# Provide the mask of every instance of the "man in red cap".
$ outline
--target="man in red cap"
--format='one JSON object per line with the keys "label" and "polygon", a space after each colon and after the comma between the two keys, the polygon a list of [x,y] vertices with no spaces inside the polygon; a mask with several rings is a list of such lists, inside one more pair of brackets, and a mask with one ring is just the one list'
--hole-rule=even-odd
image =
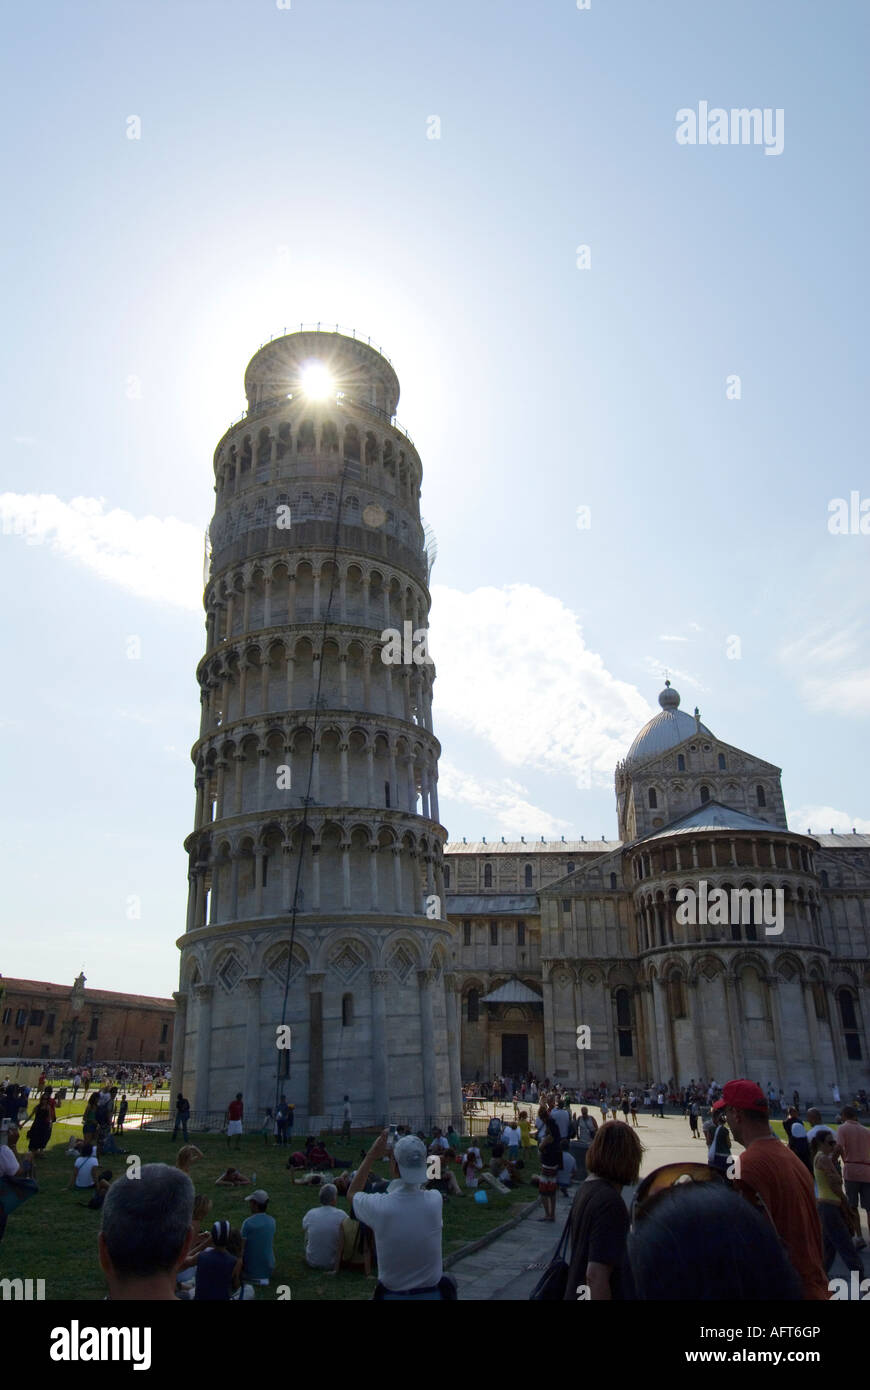
{"label": "man in red cap", "polygon": [[771,1132],[767,1100],[758,1084],[745,1079],[731,1080],[724,1086],[722,1094],[727,1122],[737,1141],[746,1148],[739,1161],[739,1176],[761,1196],[775,1227],[786,1247],[791,1262],[802,1280],[805,1300],[827,1300],[830,1296],[823,1260],[823,1243],[812,1178],[800,1159]]}

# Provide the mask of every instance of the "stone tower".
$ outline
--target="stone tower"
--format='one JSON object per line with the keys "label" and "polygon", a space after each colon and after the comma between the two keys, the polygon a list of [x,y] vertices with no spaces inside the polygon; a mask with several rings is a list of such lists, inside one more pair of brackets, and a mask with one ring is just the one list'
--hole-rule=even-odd
{"label": "stone tower", "polygon": [[[205,586],[206,651],[198,666],[202,711],[200,736],[192,751],[197,789],[195,827],[187,839],[190,890],[177,999],[173,1079],[199,1113],[220,1111],[241,1090],[250,1124],[284,1092],[304,1127],[341,1115],[343,1095],[350,1094],[355,1121],[450,1119],[460,1104],[458,996],[444,965],[452,930],[446,921],[437,791],[439,744],[432,730],[433,665],[427,647],[431,558],[419,512],[422,465],[412,441],[394,422],[400,384],[387,358],[361,340],[337,333],[302,331],[271,341],[254,355],[244,376],[248,410],[221,438],[214,455],[216,501]],[[290,1050],[275,1046],[280,1024],[290,1025]]]}

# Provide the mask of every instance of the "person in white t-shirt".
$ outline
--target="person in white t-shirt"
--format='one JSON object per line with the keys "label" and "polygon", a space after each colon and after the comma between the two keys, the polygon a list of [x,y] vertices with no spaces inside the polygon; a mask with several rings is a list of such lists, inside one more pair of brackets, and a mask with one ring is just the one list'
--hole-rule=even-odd
{"label": "person in white t-shirt", "polygon": [[444,1298],[442,1252],[443,1199],[439,1192],[422,1190],[427,1178],[427,1156],[425,1144],[414,1135],[403,1136],[395,1145],[391,1160],[399,1176],[384,1194],[366,1194],[363,1190],[374,1162],[388,1154],[388,1132],[384,1131],[370,1148],[348,1190],[348,1197],[353,1215],[370,1227],[374,1234],[380,1279],[374,1296],[379,1299],[435,1301]]}
{"label": "person in white t-shirt", "polygon": [[305,1260],[308,1267],[335,1270],[341,1243],[341,1230],[346,1214],[337,1207],[337,1190],[334,1184],[326,1183],[321,1186],[319,1196],[321,1205],[306,1212],[301,1223],[305,1237]]}
{"label": "person in white t-shirt", "polygon": [[98,1167],[98,1159],[93,1153],[93,1146],[86,1146],[82,1151],[82,1155],[75,1160],[73,1174],[67,1188],[88,1189],[95,1187],[95,1171]]}
{"label": "person in white t-shirt", "polygon": [[518,1157],[521,1140],[521,1131],[516,1125],[508,1121],[503,1129],[501,1137],[501,1142],[506,1148],[508,1158],[513,1161]]}

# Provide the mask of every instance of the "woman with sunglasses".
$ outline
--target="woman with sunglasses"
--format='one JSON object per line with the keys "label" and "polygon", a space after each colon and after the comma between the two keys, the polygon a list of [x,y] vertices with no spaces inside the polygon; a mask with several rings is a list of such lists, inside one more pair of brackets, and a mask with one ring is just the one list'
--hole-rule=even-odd
{"label": "woman with sunglasses", "polygon": [[802,1301],[802,1284],[786,1255],[772,1222],[748,1199],[706,1164],[678,1163],[664,1166],[645,1178],[636,1195],[627,1250],[631,1297],[641,1301]]}
{"label": "woman with sunglasses", "polygon": [[829,1273],[837,1254],[841,1256],[847,1268],[863,1274],[863,1266],[860,1258],[853,1246],[849,1228],[843,1212],[845,1197],[843,1182],[834,1158],[836,1139],[832,1131],[822,1128],[811,1140],[810,1149],[818,1195],[817,1205],[822,1228],[825,1270]]}
{"label": "woman with sunglasses", "polygon": [[592,1301],[626,1298],[624,1262],[629,1223],[628,1212],[622,1197],[622,1187],[637,1183],[643,1151],[642,1144],[632,1127],[620,1121],[610,1121],[599,1127],[586,1155],[587,1177],[575,1197],[570,1219],[570,1242],[571,1256],[566,1284],[565,1301],[577,1301],[579,1285],[588,1286]]}

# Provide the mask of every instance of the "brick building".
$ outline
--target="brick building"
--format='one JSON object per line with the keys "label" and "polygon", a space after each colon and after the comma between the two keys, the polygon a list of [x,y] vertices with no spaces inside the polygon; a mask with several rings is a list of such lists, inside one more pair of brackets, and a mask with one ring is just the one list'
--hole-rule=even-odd
{"label": "brick building", "polygon": [[171,998],[157,998],[85,988],[85,977],[81,974],[71,986],[0,976],[0,1054],[6,1057],[67,1059],[80,1065],[109,1060],[130,1062],[163,1063],[171,1059],[175,1005]]}

